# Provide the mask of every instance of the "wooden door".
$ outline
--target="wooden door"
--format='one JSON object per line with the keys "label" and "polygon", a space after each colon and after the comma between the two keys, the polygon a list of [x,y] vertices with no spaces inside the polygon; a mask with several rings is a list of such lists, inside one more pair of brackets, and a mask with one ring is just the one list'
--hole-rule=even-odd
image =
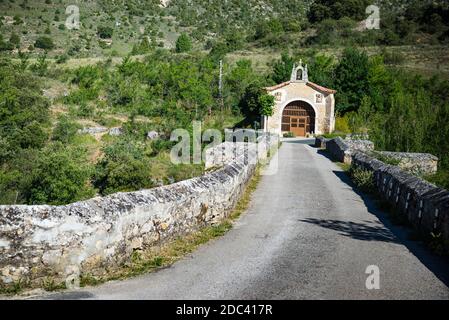
{"label": "wooden door", "polygon": [[301,101],[293,101],[285,107],[282,115],[281,130],[283,132],[291,132],[297,136],[303,137],[307,135],[307,133],[315,133],[315,113],[313,109],[310,105],[305,102]]}
{"label": "wooden door", "polygon": [[302,137],[306,136],[306,127],[307,121],[306,117],[297,117],[293,116],[291,117],[290,118],[290,131],[292,132],[297,136]]}

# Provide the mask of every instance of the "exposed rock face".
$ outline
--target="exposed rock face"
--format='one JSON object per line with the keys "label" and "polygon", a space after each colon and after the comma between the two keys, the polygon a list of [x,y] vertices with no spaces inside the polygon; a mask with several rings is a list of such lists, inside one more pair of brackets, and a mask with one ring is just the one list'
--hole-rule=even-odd
{"label": "exposed rock face", "polygon": [[112,136],[119,136],[123,134],[123,129],[120,127],[114,127],[116,128],[111,128],[109,131],[109,135]]}
{"label": "exposed rock face", "polygon": [[382,197],[396,208],[401,215],[402,213],[414,227],[429,236],[432,231],[436,235],[441,234],[443,239],[442,243],[449,249],[449,191],[437,187],[399,168],[399,167],[386,164],[366,154],[357,151],[352,157],[352,164],[373,172],[375,183],[377,190]]}
{"label": "exposed rock face", "polygon": [[108,128],[99,126],[100,127],[87,127],[82,129],[78,131],[78,133],[83,134],[89,134],[93,135],[101,133],[108,132]]}
{"label": "exposed rock face", "polygon": [[[157,188],[128,193],[119,193],[63,206],[0,206],[0,283],[9,283],[22,279],[37,281],[47,276],[53,276],[57,279],[62,280],[87,272],[100,275],[129,259],[133,250],[147,248],[183,234],[189,233],[203,226],[217,223],[228,215],[233,209],[243,192],[256,167],[256,150],[267,151],[268,143],[263,143],[261,149],[254,144],[236,158],[232,158],[219,170],[196,178]],[[217,159],[209,163],[218,163]]]}
{"label": "exposed rock face", "polygon": [[147,139],[154,140],[158,139],[159,137],[159,133],[155,131],[151,131],[147,133]]}

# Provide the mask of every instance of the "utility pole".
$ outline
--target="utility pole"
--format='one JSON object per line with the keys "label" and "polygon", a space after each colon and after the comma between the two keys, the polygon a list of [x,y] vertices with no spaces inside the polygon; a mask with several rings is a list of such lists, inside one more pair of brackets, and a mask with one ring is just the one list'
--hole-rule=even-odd
{"label": "utility pole", "polygon": [[221,112],[223,112],[223,62],[224,61],[220,60],[219,75],[219,96],[221,108]]}

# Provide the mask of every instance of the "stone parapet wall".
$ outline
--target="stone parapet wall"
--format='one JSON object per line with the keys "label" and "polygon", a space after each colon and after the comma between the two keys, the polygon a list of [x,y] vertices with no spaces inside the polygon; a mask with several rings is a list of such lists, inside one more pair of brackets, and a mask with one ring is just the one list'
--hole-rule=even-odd
{"label": "stone parapet wall", "polygon": [[315,142],[314,146],[317,148],[327,149],[326,148],[326,143],[331,139],[328,139],[322,136],[318,136],[315,138]]}
{"label": "stone parapet wall", "polygon": [[326,141],[326,151],[336,160],[340,162],[346,163],[350,163],[351,161],[351,151],[349,147],[345,142],[345,140],[344,140],[339,137],[337,137],[337,138]]}
{"label": "stone parapet wall", "polygon": [[440,234],[447,249],[449,250],[449,191],[437,187],[403,170],[396,166],[386,164],[366,154],[359,152],[352,154],[352,164],[357,167],[365,169],[373,172],[375,185],[378,192],[383,199],[387,201],[416,228],[428,236],[432,232],[436,235]]}
{"label": "stone parapet wall", "polygon": [[267,140],[264,147],[253,147],[224,165],[221,169],[196,178],[153,189],[127,193],[119,193],[104,197],[99,197],[63,206],[38,205],[34,206],[0,206],[0,283],[6,284],[21,280],[39,281],[50,276],[60,281],[85,272],[99,276],[128,260],[134,250],[145,249],[218,222],[228,216],[235,206],[257,166],[257,161],[251,160],[257,157],[256,150],[266,152],[276,140]]}
{"label": "stone parapet wall", "polygon": [[436,173],[438,169],[438,158],[433,155],[425,153],[413,153],[395,152],[382,151],[378,152],[381,156],[399,161],[398,166],[402,169],[417,175],[428,175]]}
{"label": "stone parapet wall", "polygon": [[326,151],[336,160],[347,164],[351,164],[352,156],[355,152],[363,152],[377,158],[385,158],[385,161],[389,163],[387,159],[398,161],[397,165],[402,169],[413,174],[418,175],[433,174],[437,172],[438,168],[438,158],[434,155],[423,153],[408,153],[400,152],[374,151],[374,143],[368,140],[363,140],[351,138],[343,139],[339,137],[332,139],[326,139],[322,137],[317,137],[315,143],[315,147],[325,147]]}

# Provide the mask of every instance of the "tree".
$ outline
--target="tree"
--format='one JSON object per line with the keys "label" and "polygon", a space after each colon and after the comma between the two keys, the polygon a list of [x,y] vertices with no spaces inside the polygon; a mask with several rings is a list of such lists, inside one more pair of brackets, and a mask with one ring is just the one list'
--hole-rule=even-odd
{"label": "tree", "polygon": [[308,14],[308,18],[311,23],[315,23],[320,22],[326,19],[335,19],[337,20],[341,18],[346,17],[359,21],[365,18],[365,10],[369,3],[368,1],[364,0],[315,0],[313,4],[310,7]]}
{"label": "tree", "polygon": [[66,116],[61,116],[58,123],[57,124],[53,131],[52,139],[55,141],[59,141],[66,144],[71,142],[75,136],[77,132],[80,127],[78,124],[72,121]]}
{"label": "tree", "polygon": [[14,49],[14,45],[9,42],[4,41],[2,36],[0,33],[0,51],[5,51],[12,50]]}
{"label": "tree", "polygon": [[35,42],[34,47],[43,49],[48,50],[52,50],[55,46],[52,39],[50,37],[44,36],[40,36],[42,37],[37,38]]}
{"label": "tree", "polygon": [[263,116],[272,116],[273,114],[273,110],[275,103],[275,97],[269,94],[265,93],[260,95],[258,100],[259,104],[259,114]]}
{"label": "tree", "polygon": [[99,26],[97,30],[97,32],[98,36],[102,39],[107,39],[112,38],[113,32],[114,31],[112,27],[108,26]]}
{"label": "tree", "polygon": [[290,78],[294,63],[294,59],[286,52],[285,52],[281,54],[281,59],[275,62],[273,66],[273,73],[271,77],[275,83],[281,83],[290,79]]}
{"label": "tree", "polygon": [[335,61],[333,57],[322,54],[317,54],[310,60],[309,65],[309,80],[319,84],[326,87],[333,88],[335,80],[334,75]]}
{"label": "tree", "polygon": [[101,161],[97,164],[94,179],[94,184],[99,189],[102,194],[108,194],[120,191],[129,191],[139,189],[152,187],[153,183],[151,179],[151,169],[149,165],[149,160],[145,155],[145,150],[143,145],[129,139],[125,138],[103,149],[105,154]]}
{"label": "tree", "polygon": [[343,55],[335,71],[337,95],[337,110],[343,113],[351,111],[357,111],[362,97],[368,93],[368,89],[369,83],[368,79],[369,69],[368,57],[365,52],[362,52],[354,48],[348,48],[344,50]]}
{"label": "tree", "polygon": [[9,41],[14,47],[19,47],[20,45],[20,38],[16,33],[12,33]]}
{"label": "tree", "polygon": [[259,121],[261,116],[271,116],[273,113],[274,101],[275,103],[274,97],[268,94],[258,82],[254,82],[246,88],[245,93],[241,100],[239,104],[240,109],[242,113],[245,117],[247,123],[251,124],[255,121]]}
{"label": "tree", "polygon": [[178,38],[176,44],[176,52],[181,53],[190,51],[192,47],[192,44],[190,38],[186,33],[182,33]]}
{"label": "tree", "polygon": [[229,49],[226,43],[222,42],[217,42],[213,44],[210,52],[209,53],[209,57],[214,61],[218,61],[223,59],[229,51]]}
{"label": "tree", "polygon": [[30,188],[29,203],[36,204],[51,204],[56,205],[65,204],[91,197],[94,195],[94,189],[86,184],[90,177],[91,171],[85,160],[78,155],[85,154],[85,151],[79,150],[72,150],[65,148],[62,144],[58,142],[44,149],[40,154],[36,167],[33,171]]}

